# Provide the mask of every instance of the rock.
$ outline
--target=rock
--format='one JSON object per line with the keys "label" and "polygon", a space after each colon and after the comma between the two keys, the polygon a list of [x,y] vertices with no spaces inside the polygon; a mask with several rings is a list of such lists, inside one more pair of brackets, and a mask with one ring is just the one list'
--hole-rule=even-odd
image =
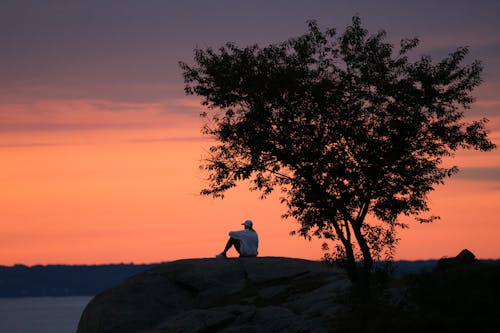
{"label": "rock", "polygon": [[472,263],[476,261],[476,257],[475,256],[472,252],[467,249],[465,249],[461,251],[456,257],[457,262],[464,264]]}
{"label": "rock", "polygon": [[336,298],[339,293],[349,287],[350,283],[344,271],[319,262],[297,259],[273,257],[218,259],[197,259],[181,260],[160,265],[130,278],[121,284],[102,293],[93,298],[84,311],[79,322],[78,333],[180,332],[327,332],[338,306]]}
{"label": "rock", "polygon": [[304,318],[283,307],[275,306],[260,307],[248,306],[227,306],[210,309],[197,309],[182,313],[167,320],[149,333],[164,332],[192,333],[201,332],[218,332],[222,333],[237,332],[292,332],[326,332],[326,330],[321,328],[322,324],[319,320],[315,320]]}
{"label": "rock", "polygon": [[467,249],[463,249],[457,256],[450,258],[442,258],[438,260],[436,268],[438,270],[443,270],[448,269],[454,267],[467,265],[476,263],[478,261],[477,260],[475,256],[472,252]]}

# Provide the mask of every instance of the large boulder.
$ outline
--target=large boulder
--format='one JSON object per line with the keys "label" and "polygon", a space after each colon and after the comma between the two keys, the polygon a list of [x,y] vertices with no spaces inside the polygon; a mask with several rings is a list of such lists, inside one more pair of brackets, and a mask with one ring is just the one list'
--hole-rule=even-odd
{"label": "large boulder", "polygon": [[82,314],[77,333],[194,332],[327,332],[334,318],[338,306],[337,295],[348,288],[350,284],[345,274],[341,269],[329,266],[320,262],[297,259],[273,257],[256,258],[216,259],[193,259],[176,261],[160,265],[130,278],[121,284],[98,295],[91,300]]}
{"label": "large boulder", "polygon": [[463,249],[457,256],[450,258],[445,257],[438,260],[436,268],[438,270],[446,270],[452,268],[460,267],[478,263],[476,257],[471,251],[467,249]]}

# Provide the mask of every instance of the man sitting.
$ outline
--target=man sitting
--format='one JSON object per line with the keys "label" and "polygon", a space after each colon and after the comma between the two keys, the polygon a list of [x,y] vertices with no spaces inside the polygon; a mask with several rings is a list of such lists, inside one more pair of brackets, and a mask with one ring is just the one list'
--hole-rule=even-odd
{"label": "man sitting", "polygon": [[245,225],[243,230],[229,232],[230,237],[223,251],[215,256],[218,258],[225,258],[227,257],[226,253],[233,245],[234,247],[241,257],[256,257],[258,254],[258,236],[256,232],[253,228],[253,223],[251,220],[247,220],[241,225]]}

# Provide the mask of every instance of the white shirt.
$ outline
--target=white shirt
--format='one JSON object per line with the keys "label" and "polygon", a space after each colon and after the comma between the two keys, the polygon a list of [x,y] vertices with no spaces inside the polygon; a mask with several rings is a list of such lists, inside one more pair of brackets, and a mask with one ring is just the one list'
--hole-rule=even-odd
{"label": "white shirt", "polygon": [[258,256],[258,235],[254,230],[244,229],[245,230],[233,231],[229,232],[229,236],[240,241],[240,252],[242,256]]}

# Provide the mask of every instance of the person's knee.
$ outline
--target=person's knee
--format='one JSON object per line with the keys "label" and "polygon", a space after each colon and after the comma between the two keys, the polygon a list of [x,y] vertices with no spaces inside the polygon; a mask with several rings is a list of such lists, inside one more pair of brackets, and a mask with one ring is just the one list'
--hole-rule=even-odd
{"label": "person's knee", "polygon": [[237,239],[232,239],[234,240],[233,242],[234,246],[238,253],[240,253],[240,248],[241,244],[239,240]]}

